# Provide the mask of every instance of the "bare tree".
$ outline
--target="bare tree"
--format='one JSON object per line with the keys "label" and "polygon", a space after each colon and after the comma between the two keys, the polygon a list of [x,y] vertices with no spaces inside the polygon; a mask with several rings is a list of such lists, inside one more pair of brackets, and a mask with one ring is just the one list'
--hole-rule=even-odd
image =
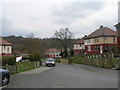
{"label": "bare tree", "polygon": [[61,42],[63,46],[64,49],[67,49],[68,48],[68,44],[70,44],[70,41],[73,37],[73,33],[68,30],[70,29],[66,28],[64,29],[62,28],[60,29],[57,31],[56,31],[54,35],[55,35],[55,38],[57,38],[61,40],[63,42]]}
{"label": "bare tree", "polygon": [[[63,28],[59,29],[59,30],[55,32],[54,36],[56,37],[54,38],[60,39],[63,46],[64,50],[67,50],[68,49],[68,45],[71,44],[71,42],[70,44],[72,37],[73,39],[73,33],[68,30],[70,29],[66,28],[64,29]],[[70,56],[69,52],[68,54],[67,52],[68,56],[68,60],[69,64],[71,63]]]}

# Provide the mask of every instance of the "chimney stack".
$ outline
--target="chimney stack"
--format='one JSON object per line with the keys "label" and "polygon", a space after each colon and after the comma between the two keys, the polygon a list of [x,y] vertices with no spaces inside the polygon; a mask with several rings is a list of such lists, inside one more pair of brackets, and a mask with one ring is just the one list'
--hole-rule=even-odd
{"label": "chimney stack", "polygon": [[103,28],[103,24],[102,26],[101,24],[100,29]]}

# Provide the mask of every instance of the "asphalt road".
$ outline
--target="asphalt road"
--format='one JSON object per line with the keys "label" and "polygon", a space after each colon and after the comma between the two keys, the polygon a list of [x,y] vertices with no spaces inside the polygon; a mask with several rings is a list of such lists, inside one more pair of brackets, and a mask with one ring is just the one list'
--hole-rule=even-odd
{"label": "asphalt road", "polygon": [[116,70],[106,69],[98,68],[90,66],[78,65],[59,64],[57,64],[56,67],[53,67],[45,72],[35,74],[35,75],[29,78],[16,83],[11,85],[9,85],[5,88],[118,88],[118,71]]}

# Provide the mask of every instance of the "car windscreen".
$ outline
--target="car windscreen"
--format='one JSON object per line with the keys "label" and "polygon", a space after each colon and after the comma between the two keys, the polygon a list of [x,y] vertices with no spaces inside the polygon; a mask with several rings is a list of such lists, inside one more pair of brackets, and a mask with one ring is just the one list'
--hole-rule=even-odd
{"label": "car windscreen", "polygon": [[47,60],[45,61],[51,62],[55,61],[53,60]]}

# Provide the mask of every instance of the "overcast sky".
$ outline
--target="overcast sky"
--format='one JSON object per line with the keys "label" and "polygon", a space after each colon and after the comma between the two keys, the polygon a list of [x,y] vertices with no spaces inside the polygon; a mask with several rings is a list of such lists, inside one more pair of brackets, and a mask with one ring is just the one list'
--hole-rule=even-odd
{"label": "overcast sky", "polygon": [[100,27],[100,25],[106,26],[114,30],[116,30],[115,29],[114,25],[118,23],[118,1],[120,0],[89,0],[89,3],[88,0],[5,0],[0,2],[0,23],[1,23],[0,27],[2,31],[2,36],[6,36],[13,35],[20,36],[20,35],[25,37],[31,33],[32,32],[33,33],[35,37],[42,38],[54,37],[55,30],[59,30],[61,28],[69,28],[69,30],[73,33],[75,38],[80,38],[91,33]]}

